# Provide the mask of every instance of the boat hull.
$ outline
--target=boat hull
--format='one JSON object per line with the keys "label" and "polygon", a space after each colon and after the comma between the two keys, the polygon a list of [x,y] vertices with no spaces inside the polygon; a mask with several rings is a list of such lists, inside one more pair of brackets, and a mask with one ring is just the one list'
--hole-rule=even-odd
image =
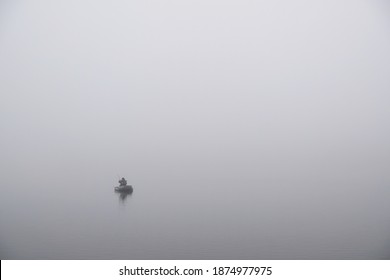
{"label": "boat hull", "polygon": [[130,193],[134,192],[133,191],[133,187],[131,185],[128,185],[124,186],[118,186],[114,188],[115,190],[115,192]]}

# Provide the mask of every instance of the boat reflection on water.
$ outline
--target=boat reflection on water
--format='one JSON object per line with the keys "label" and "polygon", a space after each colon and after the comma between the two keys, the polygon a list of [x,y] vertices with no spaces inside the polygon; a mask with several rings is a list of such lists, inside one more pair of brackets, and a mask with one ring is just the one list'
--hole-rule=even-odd
{"label": "boat reflection on water", "polygon": [[131,193],[119,193],[119,196],[120,202],[124,203],[127,199],[128,196],[131,196]]}
{"label": "boat reflection on water", "polygon": [[128,186],[123,186],[115,187],[114,192],[119,194],[119,198],[121,202],[125,202],[128,196],[131,196],[133,192],[133,187],[130,185],[126,185]]}

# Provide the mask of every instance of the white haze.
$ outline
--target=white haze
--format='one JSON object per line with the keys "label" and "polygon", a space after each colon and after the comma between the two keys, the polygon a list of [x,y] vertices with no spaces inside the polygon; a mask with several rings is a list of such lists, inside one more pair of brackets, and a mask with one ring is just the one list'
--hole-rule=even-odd
{"label": "white haze", "polygon": [[[339,1],[280,0],[274,1],[234,0],[101,1],[21,1],[0,1],[0,258],[9,258],[355,258],[388,258],[390,254],[390,61],[390,9],[386,1],[351,0]],[[134,196],[127,203],[126,219],[132,219],[132,225],[123,224],[123,209],[112,208],[112,188],[119,176],[125,176],[135,187]],[[139,247],[119,246],[114,239],[125,241],[130,237],[138,242]],[[53,252],[45,251],[45,240],[52,240]],[[68,234],[62,243],[55,238],[61,234],[59,229]],[[105,227],[110,233],[105,238],[96,231]],[[83,217],[86,222],[72,220],[69,215]],[[85,251],[69,250],[84,243]],[[88,233],[91,239],[79,239]]]}

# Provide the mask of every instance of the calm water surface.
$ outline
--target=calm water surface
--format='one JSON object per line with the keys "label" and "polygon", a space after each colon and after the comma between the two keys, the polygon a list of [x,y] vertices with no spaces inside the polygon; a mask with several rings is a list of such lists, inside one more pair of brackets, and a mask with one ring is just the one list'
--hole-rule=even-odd
{"label": "calm water surface", "polygon": [[150,171],[135,168],[135,176],[126,178],[135,186],[133,195],[122,196],[112,191],[117,179],[91,169],[83,176],[76,169],[82,166],[69,166],[68,176],[48,175],[43,172],[25,173],[28,182],[22,183],[3,180],[1,188],[0,209],[0,254],[2,259],[388,259],[390,255],[390,215],[389,192],[383,181],[373,179],[376,172],[351,172],[345,176],[336,173],[336,169],[323,166],[310,167],[306,165],[299,167],[287,164],[279,164],[279,168],[267,166],[262,162],[251,162],[256,168],[237,168],[248,164],[238,158],[236,163],[224,158],[204,163],[183,161],[173,164],[155,163]]}

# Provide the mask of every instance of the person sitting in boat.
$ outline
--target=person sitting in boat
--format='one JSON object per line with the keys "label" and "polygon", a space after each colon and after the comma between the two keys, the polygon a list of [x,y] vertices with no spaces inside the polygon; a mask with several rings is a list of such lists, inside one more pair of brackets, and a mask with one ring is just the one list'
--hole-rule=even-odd
{"label": "person sitting in boat", "polygon": [[119,182],[120,186],[126,186],[127,184],[127,183],[126,179],[122,177],[121,181],[120,179]]}

